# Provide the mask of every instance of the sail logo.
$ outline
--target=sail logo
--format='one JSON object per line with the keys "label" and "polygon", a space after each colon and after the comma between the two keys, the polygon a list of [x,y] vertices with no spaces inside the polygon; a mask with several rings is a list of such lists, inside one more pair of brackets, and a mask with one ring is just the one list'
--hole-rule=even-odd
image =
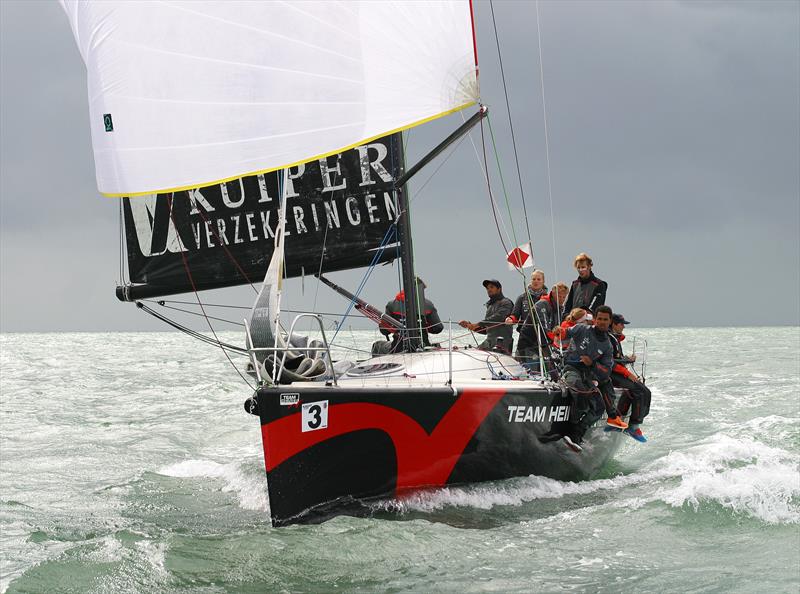
{"label": "sail logo", "polygon": [[133,223],[140,251],[146,257],[159,256],[167,252],[178,253],[188,251],[181,240],[170,213],[170,207],[167,196],[161,195],[149,195],[129,201]]}
{"label": "sail logo", "polygon": [[[280,171],[272,175],[260,174],[197,189],[171,194],[149,195],[126,200],[133,229],[141,254],[146,258],[175,253],[274,240],[279,220]],[[354,148],[351,152],[324,158],[289,169],[285,191],[287,200],[285,236],[312,234],[323,236],[329,231],[345,232],[347,228],[357,229],[365,225],[388,226],[397,216],[394,194],[390,190],[394,179],[387,167],[391,160],[386,144],[378,142]]]}
{"label": "sail logo", "polygon": [[540,422],[557,422],[569,420],[570,410],[570,405],[548,406],[538,406],[508,405],[508,423],[515,423]]}
{"label": "sail logo", "polygon": [[395,236],[389,232],[398,215],[394,183],[402,170],[400,135],[395,134],[347,151],[288,168],[285,180],[283,171],[255,174],[195,189],[123,199],[123,209],[129,275],[132,283],[159,286],[159,290],[177,291],[242,284],[261,277],[272,252],[276,233],[280,233],[281,196],[286,196],[285,218],[282,230],[288,254],[286,276],[298,276],[312,270],[339,270],[368,265],[376,256],[382,262],[392,259],[397,252],[391,250]]}

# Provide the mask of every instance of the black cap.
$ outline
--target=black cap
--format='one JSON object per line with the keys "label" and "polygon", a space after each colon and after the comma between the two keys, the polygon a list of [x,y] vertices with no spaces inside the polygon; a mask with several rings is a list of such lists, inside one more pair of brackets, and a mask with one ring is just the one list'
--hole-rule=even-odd
{"label": "black cap", "polygon": [[613,314],[612,319],[612,323],[617,324],[621,323],[626,325],[630,324],[630,322],[624,318],[625,317],[621,314]]}
{"label": "black cap", "polygon": [[483,287],[488,287],[486,286],[490,284],[494,285],[498,288],[502,288],[502,286],[499,280],[495,279],[487,279],[482,282]]}

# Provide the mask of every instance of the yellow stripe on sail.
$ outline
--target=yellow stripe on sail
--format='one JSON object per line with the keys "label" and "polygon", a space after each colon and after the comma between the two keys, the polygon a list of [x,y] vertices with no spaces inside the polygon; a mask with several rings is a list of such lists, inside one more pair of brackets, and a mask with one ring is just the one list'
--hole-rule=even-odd
{"label": "yellow stripe on sail", "polygon": [[217,185],[245,177],[268,173],[300,165],[346,151],[386,136],[407,130],[434,120],[457,112],[477,103],[475,99],[459,106],[404,126],[363,139],[349,145],[298,161],[274,167],[244,173],[222,179],[177,187],[131,193],[109,193],[101,192],[103,196],[115,198],[143,196],[157,194],[164,194],[185,191]]}

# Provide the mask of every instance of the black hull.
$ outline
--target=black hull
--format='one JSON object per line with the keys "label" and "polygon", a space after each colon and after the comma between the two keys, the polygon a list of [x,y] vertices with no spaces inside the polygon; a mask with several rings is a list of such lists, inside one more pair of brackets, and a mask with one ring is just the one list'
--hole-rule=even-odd
{"label": "black hull", "polygon": [[567,425],[572,402],[557,389],[504,387],[513,382],[498,382],[490,387],[466,388],[454,392],[449,388],[265,388],[259,391],[255,404],[249,400],[245,407],[260,417],[268,482],[271,517],[274,526],[321,520],[353,508],[347,504],[376,498],[399,497],[419,489],[534,475],[573,481],[592,477],[613,456],[622,439],[620,432],[604,432],[602,420],[585,435],[582,453],[575,453],[560,441],[542,443],[538,437]]}

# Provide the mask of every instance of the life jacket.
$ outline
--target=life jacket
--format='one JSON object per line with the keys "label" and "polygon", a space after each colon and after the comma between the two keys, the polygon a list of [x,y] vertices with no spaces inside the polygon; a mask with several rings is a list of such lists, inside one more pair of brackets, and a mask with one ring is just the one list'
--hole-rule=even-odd
{"label": "life jacket", "polygon": [[612,346],[615,362],[611,372],[619,374],[627,378],[629,378],[634,375],[626,366],[616,361],[618,359],[622,359],[624,355],[620,344],[625,340],[624,334],[616,335],[610,332],[609,335]]}
{"label": "life jacket", "polygon": [[557,348],[564,350],[568,349],[570,344],[570,339],[566,338],[564,332],[569,328],[573,327],[577,324],[570,319],[566,319],[561,323],[560,327],[562,331],[560,335],[554,335],[552,341],[553,339],[553,345]]}

